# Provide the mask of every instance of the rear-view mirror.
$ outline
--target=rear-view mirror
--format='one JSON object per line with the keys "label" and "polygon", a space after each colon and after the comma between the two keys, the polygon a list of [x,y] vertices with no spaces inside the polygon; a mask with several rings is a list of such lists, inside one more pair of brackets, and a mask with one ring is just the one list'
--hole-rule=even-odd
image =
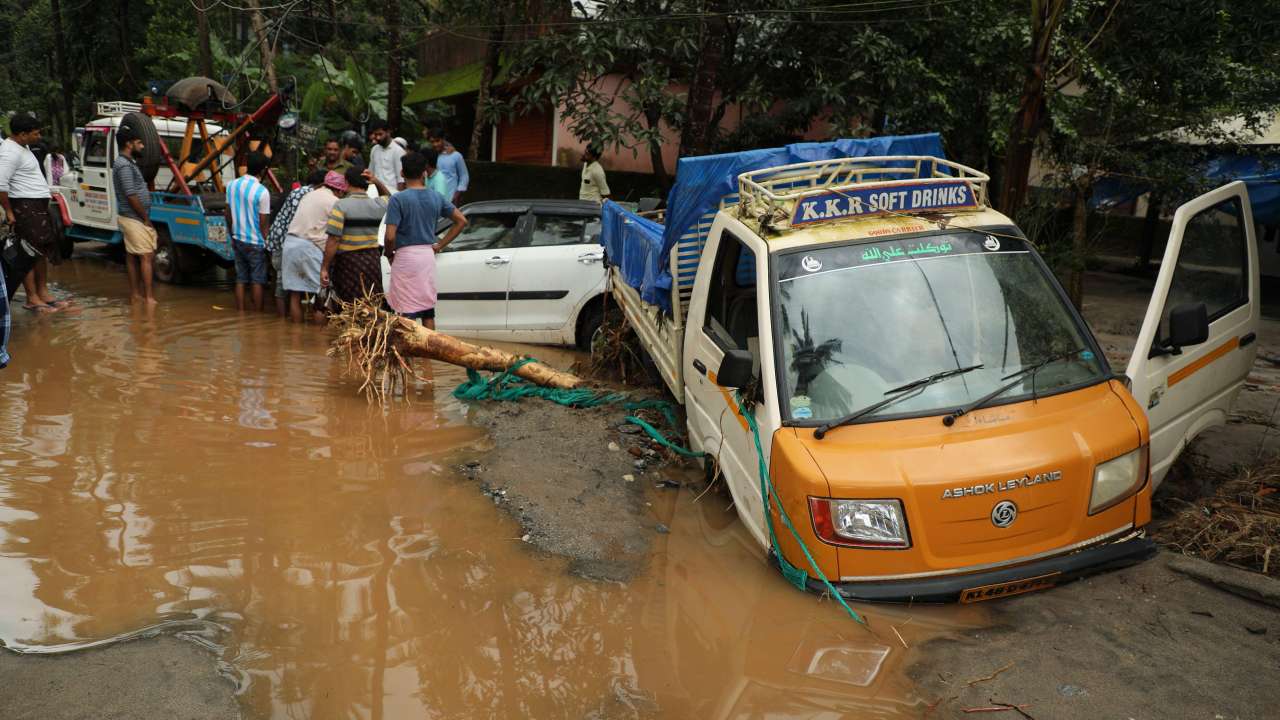
{"label": "rear-view mirror", "polygon": [[1169,318],[1168,336],[1156,347],[1152,349],[1151,356],[1170,354],[1176,355],[1181,353],[1182,348],[1207,342],[1209,334],[1209,324],[1206,304],[1202,302],[1177,305],[1171,310]]}
{"label": "rear-view mirror", "polygon": [[747,350],[734,348],[726,350],[715,378],[717,384],[726,388],[740,388],[745,386],[752,380],[753,360],[751,353]]}
{"label": "rear-view mirror", "polygon": [[1208,340],[1209,328],[1206,304],[1200,301],[1199,303],[1179,305],[1171,311],[1169,323],[1169,343],[1178,348],[1204,343]]}

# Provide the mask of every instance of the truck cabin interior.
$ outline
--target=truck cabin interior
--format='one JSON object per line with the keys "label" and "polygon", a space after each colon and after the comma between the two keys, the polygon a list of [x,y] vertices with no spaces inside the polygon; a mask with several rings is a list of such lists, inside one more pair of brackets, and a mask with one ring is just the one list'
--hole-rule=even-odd
{"label": "truck cabin interior", "polygon": [[756,262],[754,253],[730,233],[726,231],[721,237],[708,294],[706,317],[704,324],[710,334],[725,346],[751,352],[754,376],[759,376],[759,332],[756,281]]}

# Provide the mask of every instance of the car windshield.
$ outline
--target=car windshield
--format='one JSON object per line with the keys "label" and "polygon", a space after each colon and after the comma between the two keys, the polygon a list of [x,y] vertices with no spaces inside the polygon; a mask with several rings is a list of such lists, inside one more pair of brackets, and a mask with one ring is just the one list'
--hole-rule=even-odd
{"label": "car windshield", "polygon": [[1025,241],[1005,232],[968,231],[804,250],[778,255],[778,338],[783,365],[783,407],[790,420],[815,423],[839,418],[885,399],[886,391],[940,372],[981,364],[981,368],[942,379],[860,419],[863,423],[904,415],[944,414],[980,398],[1010,382],[1004,378],[1059,354],[1065,356],[1030,374],[988,404],[995,405],[1080,387],[1103,379],[1109,372],[1102,358],[1096,357],[1087,334]]}

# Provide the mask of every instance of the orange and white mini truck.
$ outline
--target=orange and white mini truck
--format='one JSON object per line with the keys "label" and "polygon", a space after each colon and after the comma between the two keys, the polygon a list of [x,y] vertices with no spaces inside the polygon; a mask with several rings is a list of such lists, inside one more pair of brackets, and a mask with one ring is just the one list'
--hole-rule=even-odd
{"label": "orange and white mini truck", "polygon": [[662,259],[671,281],[662,302],[647,301],[622,259],[653,222],[611,205],[604,210],[604,243],[610,256],[614,297],[674,396],[685,405],[690,444],[725,481],[740,518],[770,559],[805,571],[808,588],[866,601],[973,602],[1036,590],[1148,558],[1155,548],[1143,531],[1151,519],[1151,497],[1179,453],[1201,430],[1222,424],[1254,361],[1259,309],[1259,258],[1245,184],[1232,182],[1177,209],[1152,297],[1125,372],[1117,372],[1033,244],[1009,218],[988,206],[988,175],[932,155],[832,158],[737,174],[737,189],[688,228]]}

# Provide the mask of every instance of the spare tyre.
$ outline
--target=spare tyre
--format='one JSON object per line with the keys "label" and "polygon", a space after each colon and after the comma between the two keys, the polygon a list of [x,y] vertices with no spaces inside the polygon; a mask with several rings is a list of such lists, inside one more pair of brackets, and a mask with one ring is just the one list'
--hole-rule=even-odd
{"label": "spare tyre", "polygon": [[194,76],[177,81],[166,90],[165,94],[169,101],[188,111],[218,111],[233,107],[236,103],[236,99],[223,84],[202,76]]}
{"label": "spare tyre", "polygon": [[150,116],[139,112],[132,112],[127,114],[121,119],[120,128],[128,127],[144,142],[144,148],[140,157],[135,158],[147,182],[152,183],[163,161],[163,157],[160,146],[161,139]]}

